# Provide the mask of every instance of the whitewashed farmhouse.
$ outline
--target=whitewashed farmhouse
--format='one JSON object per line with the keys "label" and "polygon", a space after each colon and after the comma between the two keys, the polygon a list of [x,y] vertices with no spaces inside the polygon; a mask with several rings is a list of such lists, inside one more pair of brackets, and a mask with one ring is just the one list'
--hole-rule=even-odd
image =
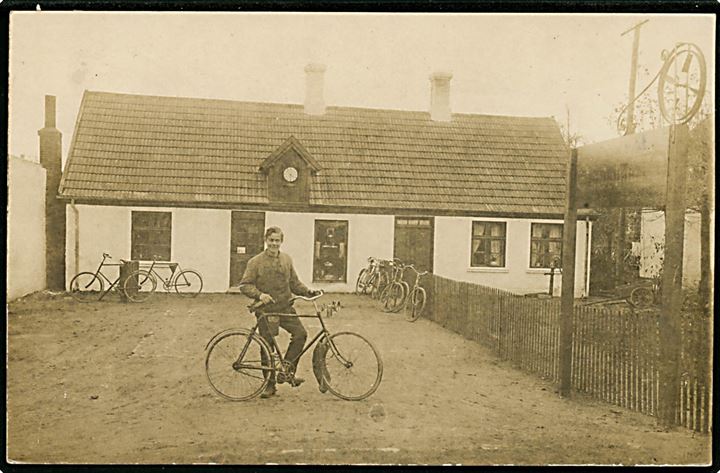
{"label": "whitewashed farmhouse", "polygon": [[[526,293],[548,291],[548,267],[561,253],[567,150],[554,119],[452,113],[450,109],[450,74],[437,73],[431,76],[431,106],[428,112],[325,106],[323,96],[323,66],[307,66],[307,97],[304,105],[149,96],[87,91],[83,98],[58,196],[66,203],[66,282],[78,271],[95,269],[104,251],[123,259],[174,261],[202,272],[205,281],[204,292],[224,291],[238,283],[248,259],[263,249],[263,228],[275,224],[285,229],[284,251],[291,255],[301,280],[328,291],[352,291],[357,276],[369,256],[403,259],[445,277]],[[580,221],[577,230],[577,296],[585,294],[588,284],[588,245],[592,222]]]}

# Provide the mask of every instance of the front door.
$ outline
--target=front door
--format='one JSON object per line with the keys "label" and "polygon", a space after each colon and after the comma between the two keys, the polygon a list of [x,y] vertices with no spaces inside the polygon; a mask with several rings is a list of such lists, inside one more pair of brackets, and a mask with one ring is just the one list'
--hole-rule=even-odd
{"label": "front door", "polygon": [[249,259],[258,254],[264,250],[264,238],[265,216],[265,212],[255,212],[233,211],[231,219],[230,271],[230,286],[236,286],[240,283]]}
{"label": "front door", "polygon": [[433,251],[434,221],[433,217],[404,217],[396,217],[395,222],[394,257],[399,259],[406,264],[413,264],[418,271],[433,271]]}

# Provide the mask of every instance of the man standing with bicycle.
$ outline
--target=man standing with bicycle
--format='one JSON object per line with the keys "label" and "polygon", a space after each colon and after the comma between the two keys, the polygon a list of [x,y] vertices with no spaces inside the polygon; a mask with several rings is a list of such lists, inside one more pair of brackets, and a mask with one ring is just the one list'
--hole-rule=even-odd
{"label": "man standing with bicycle", "polygon": [[[320,291],[310,290],[299,279],[293,266],[292,259],[286,254],[279,251],[284,238],[282,230],[278,227],[268,227],[265,233],[266,250],[250,259],[239,286],[243,294],[258,301],[263,306],[255,312],[257,316],[263,313],[277,313],[296,314],[290,300],[293,294],[310,297],[318,295]],[[278,325],[290,333],[291,339],[284,358],[291,363],[291,376],[288,382],[293,386],[299,386],[305,379],[294,376],[297,358],[301,353],[307,338],[307,332],[298,317],[280,317],[279,322],[269,322],[267,318],[259,326],[261,336],[272,346],[271,334],[278,335]],[[271,379],[261,397],[266,398],[273,396],[276,392],[275,379]],[[264,364],[270,360],[262,359]]]}

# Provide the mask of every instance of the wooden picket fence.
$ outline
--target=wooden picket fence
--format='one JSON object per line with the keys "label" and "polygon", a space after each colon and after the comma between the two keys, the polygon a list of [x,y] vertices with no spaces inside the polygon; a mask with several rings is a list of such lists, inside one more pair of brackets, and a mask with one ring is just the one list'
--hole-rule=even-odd
{"label": "wooden picket fence", "polygon": [[[523,297],[497,289],[433,276],[424,282],[430,301],[425,317],[491,349],[502,359],[509,360],[521,369],[559,383],[559,340],[560,300]],[[660,343],[657,311],[634,311],[577,305],[574,312],[571,381],[572,390],[596,399],[650,415],[657,415],[659,384]],[[711,320],[699,314],[692,316],[684,314],[681,325],[681,341],[679,403],[676,407],[676,424],[701,432],[709,433],[711,422]]]}

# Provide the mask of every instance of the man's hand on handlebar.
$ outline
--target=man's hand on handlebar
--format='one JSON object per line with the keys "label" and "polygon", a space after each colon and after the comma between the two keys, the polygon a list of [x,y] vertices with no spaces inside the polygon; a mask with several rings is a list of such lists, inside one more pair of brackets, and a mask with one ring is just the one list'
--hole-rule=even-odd
{"label": "man's hand on handlebar", "polygon": [[260,295],[259,300],[263,305],[275,302],[273,298],[268,294],[264,293]]}
{"label": "man's hand on handlebar", "polygon": [[321,290],[310,290],[308,293],[308,297],[312,298],[317,297],[323,294],[323,291]]}

